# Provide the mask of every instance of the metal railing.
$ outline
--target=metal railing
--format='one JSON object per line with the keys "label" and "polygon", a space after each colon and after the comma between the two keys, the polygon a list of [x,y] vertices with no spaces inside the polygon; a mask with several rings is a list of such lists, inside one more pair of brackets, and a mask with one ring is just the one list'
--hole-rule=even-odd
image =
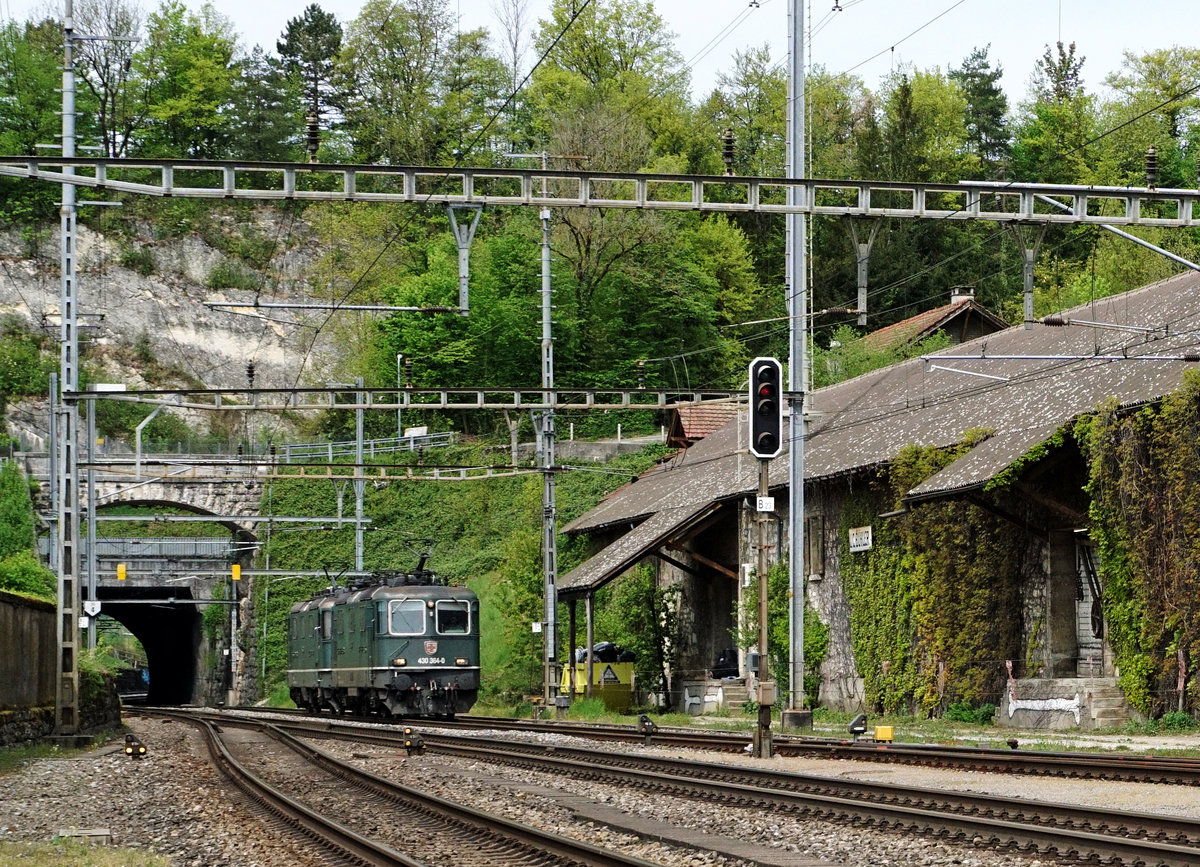
{"label": "metal railing", "polygon": [[[431,434],[397,437],[375,440],[366,440],[363,444],[363,456],[368,457],[383,454],[450,446],[457,440],[454,432],[443,432]],[[301,462],[322,459],[332,463],[336,458],[356,457],[356,444],[354,440],[334,442],[284,445],[278,448],[277,454],[282,456],[283,463]]]}

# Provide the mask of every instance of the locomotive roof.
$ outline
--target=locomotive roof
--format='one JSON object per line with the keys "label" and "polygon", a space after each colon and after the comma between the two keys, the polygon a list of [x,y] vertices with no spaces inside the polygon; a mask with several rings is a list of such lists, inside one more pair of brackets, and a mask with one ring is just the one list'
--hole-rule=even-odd
{"label": "locomotive roof", "polygon": [[358,602],[375,599],[398,599],[409,598],[432,599],[476,599],[476,593],[466,586],[427,585],[407,585],[397,586],[375,585],[362,588],[338,587],[331,593],[327,591],[296,603],[289,609],[289,613],[296,613],[351,602]]}

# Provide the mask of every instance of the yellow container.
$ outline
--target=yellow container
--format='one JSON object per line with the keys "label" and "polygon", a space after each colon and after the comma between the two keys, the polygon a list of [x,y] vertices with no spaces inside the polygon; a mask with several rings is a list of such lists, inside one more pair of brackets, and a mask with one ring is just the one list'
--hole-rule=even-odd
{"label": "yellow container", "polygon": [[877,742],[883,742],[890,743],[894,741],[894,727],[890,725],[877,725],[875,728],[874,740]]}
{"label": "yellow container", "polygon": [[[622,713],[628,710],[631,702],[634,663],[613,663],[593,662],[592,696],[602,699],[606,707],[613,711]],[[573,700],[585,698],[587,690],[587,663],[576,663],[574,667],[575,675],[575,685],[574,692],[570,693],[570,667],[564,667],[560,690],[562,694],[571,694]]]}

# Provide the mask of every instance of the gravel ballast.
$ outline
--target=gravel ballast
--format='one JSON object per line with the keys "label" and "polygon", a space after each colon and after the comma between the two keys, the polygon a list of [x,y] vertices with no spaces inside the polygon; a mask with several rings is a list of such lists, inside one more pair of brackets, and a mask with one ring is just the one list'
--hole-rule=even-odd
{"label": "gravel ballast", "polygon": [[[622,849],[667,867],[744,864],[744,860],[707,851],[638,840],[619,826],[610,829],[593,818],[631,816],[667,826],[772,847],[774,863],[868,865],[963,865],[967,867],[1041,867],[1058,862],[842,824],[805,820],[663,796],[500,765],[486,764],[432,754],[406,756],[393,750],[324,741],[317,746],[376,773],[433,794],[528,824]],[[146,759],[135,761],[125,757],[121,743],[72,757],[32,760],[16,772],[0,777],[0,841],[46,841],[67,830],[108,830],[113,844],[152,850],[181,867],[278,867],[320,863],[307,842],[299,840],[233,794],[210,764],[199,732],[185,724],[134,717],[128,727],[150,748]],[[765,761],[773,769],[885,782],[1200,818],[1200,787],[1191,787],[1002,775],[851,761],[776,757]],[[697,761],[762,765],[762,759],[649,748],[657,754],[694,756]],[[528,733],[519,737],[577,744],[575,739]],[[364,817],[364,822],[388,821],[384,805],[378,817]],[[518,738],[506,731],[494,737]],[[611,749],[647,750],[613,745]]]}

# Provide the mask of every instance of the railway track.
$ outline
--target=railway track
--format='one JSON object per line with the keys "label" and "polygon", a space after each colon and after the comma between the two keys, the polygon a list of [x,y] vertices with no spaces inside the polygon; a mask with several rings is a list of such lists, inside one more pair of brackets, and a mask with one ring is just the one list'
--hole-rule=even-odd
{"label": "railway track", "polygon": [[[1154,814],[1097,809],[1040,801],[900,786],[784,772],[755,767],[515,741],[499,741],[490,733],[485,739],[437,731],[440,722],[421,730],[426,750],[474,761],[516,766],[541,772],[638,789],[659,795],[696,799],[798,817],[849,823],[931,837],[960,844],[1055,858],[1065,862],[1145,865],[1194,865],[1200,862],[1200,821]],[[350,739],[357,744],[400,749],[402,734],[387,728],[367,728],[359,724],[297,719],[279,725],[300,737]]]}
{"label": "railway track", "polygon": [[[1072,778],[1200,786],[1200,760],[1150,755],[1043,751],[857,741],[833,738],[773,735],[774,753],[790,757],[817,757],[906,764],[997,773],[1040,775]],[[452,720],[416,721],[417,725],[450,729],[534,732],[625,743],[652,743],[658,746],[743,754],[752,737],[751,732],[709,731],[659,727],[649,737],[634,725],[598,724],[469,716],[460,716]],[[301,718],[312,718],[304,711],[286,709],[238,708],[239,713],[280,713]],[[376,724],[379,718],[321,717],[332,721],[357,719]]]}
{"label": "railway track", "polygon": [[[151,715],[178,718],[202,727],[212,760],[231,783],[262,808],[339,861],[367,865],[397,865],[401,867],[425,867],[430,863],[452,863],[466,867],[551,867],[654,867],[650,862],[567,837],[549,833],[416,790],[362,770],[301,741],[279,727],[266,722],[239,720],[212,714],[158,711]],[[317,768],[338,781],[339,799],[351,801],[339,810],[350,815],[350,822],[379,810],[363,805],[363,799],[387,802],[388,825],[407,840],[418,841],[420,851],[439,853],[434,862],[422,861],[379,837],[383,834],[367,836],[350,828],[348,821],[332,817],[328,803],[316,808],[284,792],[282,786],[251,770],[238,753],[249,753],[262,765],[265,746],[260,742],[231,745],[225,728],[249,729],[271,738],[310,767]],[[306,791],[320,788],[308,782]],[[278,764],[278,754],[270,764]]]}

